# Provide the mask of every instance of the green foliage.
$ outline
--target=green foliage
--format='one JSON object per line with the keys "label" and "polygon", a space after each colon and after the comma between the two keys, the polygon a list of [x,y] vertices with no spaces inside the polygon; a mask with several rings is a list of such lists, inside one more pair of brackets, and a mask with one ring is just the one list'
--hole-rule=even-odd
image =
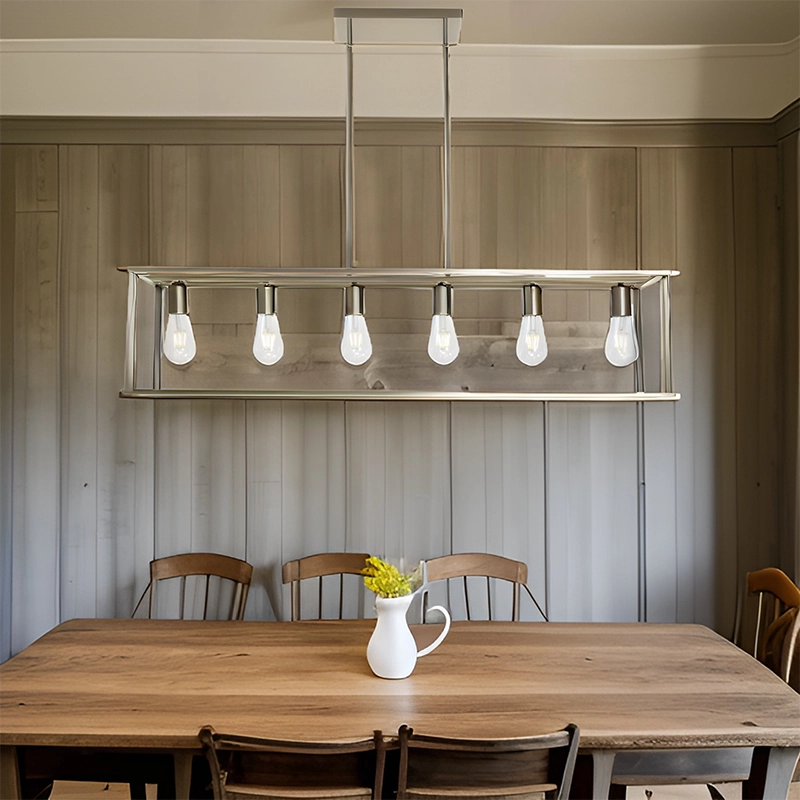
{"label": "green foliage", "polygon": [[366,567],[360,572],[365,576],[364,580],[367,588],[384,598],[393,598],[408,595],[412,593],[410,581],[410,575],[404,575],[394,566],[374,556],[366,559]]}

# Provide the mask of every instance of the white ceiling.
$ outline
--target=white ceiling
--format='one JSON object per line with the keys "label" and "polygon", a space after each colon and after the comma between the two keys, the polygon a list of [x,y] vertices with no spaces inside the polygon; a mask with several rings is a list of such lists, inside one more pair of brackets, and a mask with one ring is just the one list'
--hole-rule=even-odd
{"label": "white ceiling", "polygon": [[462,43],[477,44],[658,45],[771,43],[786,42],[800,36],[800,0],[459,0],[251,0],[0,0],[0,39],[103,38],[242,39],[328,41],[332,39],[332,12],[334,7],[374,6],[459,7],[464,9]]}

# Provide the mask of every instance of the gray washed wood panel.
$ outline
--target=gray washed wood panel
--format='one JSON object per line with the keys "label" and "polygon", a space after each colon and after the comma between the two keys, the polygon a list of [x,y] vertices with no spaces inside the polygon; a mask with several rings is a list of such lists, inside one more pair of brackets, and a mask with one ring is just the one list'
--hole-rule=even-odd
{"label": "gray washed wood panel", "polygon": [[4,661],[11,656],[12,592],[12,541],[14,534],[12,503],[13,491],[13,394],[14,372],[14,311],[16,200],[16,146],[0,144],[0,529],[3,533],[0,537],[0,661]]}
{"label": "gray washed wood panel", "polygon": [[61,322],[64,341],[62,348],[61,423],[61,457],[62,469],[61,494],[62,618],[94,617],[96,613],[98,511],[97,426],[98,283],[99,153],[98,146],[61,146],[59,153],[61,226]]}
{"label": "gray washed wood panel", "polygon": [[16,652],[59,622],[59,560],[60,508],[59,488],[61,477],[59,453],[60,408],[58,388],[59,351],[61,339],[58,323],[58,215],[53,212],[16,213],[14,276],[14,334],[12,531],[11,544],[11,651]]}
{"label": "gray washed wood panel", "polygon": [[[678,469],[676,450],[676,406],[646,403],[644,409],[646,569],[646,620],[654,622],[669,622],[678,620],[678,543],[676,486]],[[646,269],[678,269],[676,246],[676,151],[671,149],[643,149],[640,153],[640,182],[641,268]],[[645,335],[657,335],[653,322],[645,326]],[[642,293],[643,302],[652,311],[656,311]],[[646,371],[651,374],[655,364],[646,362]],[[676,351],[675,362],[681,360],[683,354]],[[684,392],[684,384],[678,383],[679,391]]]}
{"label": "gray washed wood panel", "polygon": [[673,287],[673,317],[676,381],[683,395],[676,409],[677,498],[678,518],[678,621],[697,621],[729,633],[732,628],[736,594],[736,554],[737,522],[735,512],[735,355],[732,190],[731,150],[717,148],[676,150],[676,256],[682,272]]}
{"label": "gray washed wood panel", "polygon": [[636,621],[638,617],[638,510],[636,464],[637,443],[635,406],[631,404],[590,407],[586,404],[550,403],[548,409],[546,440],[547,456],[547,565],[550,617],[554,621]]}
{"label": "gray washed wood panel", "polygon": [[97,322],[97,481],[97,614],[110,617],[130,615],[148,577],[148,563],[153,558],[154,444],[154,401],[130,403],[118,397],[125,345],[120,325],[127,312],[127,279],[115,268],[120,265],[146,263],[149,253],[148,147],[144,146],[103,146],[99,152],[98,291]]}
{"label": "gray washed wood panel", "polygon": [[[347,550],[346,469],[345,404],[341,402],[283,401],[281,405],[282,419],[281,439],[282,509],[282,562],[321,552],[335,552]],[[290,614],[289,588],[284,586],[281,617],[288,620]],[[306,592],[305,600],[312,601]]]}
{"label": "gray washed wood panel", "polygon": [[798,208],[798,192],[799,187],[798,157],[800,153],[800,141],[796,132],[778,142],[780,189],[780,219],[782,254],[781,275],[784,282],[782,308],[785,328],[790,334],[785,337],[782,369],[783,375],[784,441],[781,451],[781,461],[784,468],[780,544],[780,565],[783,570],[800,580],[800,544],[798,540],[798,521],[800,517],[800,492],[798,488],[798,469],[800,465],[800,438],[798,434],[798,414],[792,412],[798,408],[800,393],[800,342],[798,312],[800,305],[800,257],[798,253],[800,246],[800,212]]}
{"label": "gray washed wood panel", "polygon": [[282,519],[283,460],[282,441],[282,405],[280,401],[246,401],[247,487],[247,545],[246,560],[254,566],[254,573],[246,611],[246,619],[288,619],[290,608],[283,608],[283,591],[281,579],[281,567],[283,562]]}
{"label": "gray washed wood panel", "polygon": [[[545,461],[543,407],[541,403],[508,404],[496,403],[452,404],[452,497],[453,519],[452,552],[489,552],[525,562],[529,569],[528,585],[543,608],[546,604],[547,591],[545,529]],[[493,586],[492,608],[499,618],[511,618],[511,594],[508,586]],[[485,591],[481,585],[480,590],[470,593],[471,610],[477,618],[487,617]],[[454,580],[450,588],[452,609],[458,618],[464,618],[465,611],[462,588]],[[522,619],[540,620],[541,616],[527,597],[522,598]]]}

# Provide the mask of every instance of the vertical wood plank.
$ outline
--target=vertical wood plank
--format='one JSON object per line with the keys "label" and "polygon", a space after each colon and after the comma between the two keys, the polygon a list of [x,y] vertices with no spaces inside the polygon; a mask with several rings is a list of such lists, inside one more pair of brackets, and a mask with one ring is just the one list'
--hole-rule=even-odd
{"label": "vertical wood plank", "polygon": [[[315,553],[347,550],[346,525],[346,470],[344,402],[282,401],[281,463],[282,475],[281,502],[282,506],[282,558],[283,562]],[[282,605],[284,618],[288,618],[289,590],[285,586]]]}
{"label": "vertical wood plank", "polygon": [[782,440],[780,387],[774,376],[780,373],[781,321],[778,312],[782,288],[778,256],[777,151],[773,148],[737,148],[733,150],[734,244],[735,263],[736,453],[736,510],[738,541],[737,582],[742,583],[746,572],[779,563],[779,538],[774,535],[780,526],[780,479],[778,457]]}
{"label": "vertical wood plank", "polygon": [[449,552],[450,536],[450,462],[448,407],[445,403],[388,403],[348,402],[347,407],[347,438],[348,514],[347,545],[349,550],[362,551],[396,560],[403,558],[410,564]]}
{"label": "vertical wood plank", "polygon": [[16,195],[16,146],[0,144],[0,532],[0,643],[0,662],[7,660],[11,654],[12,590],[12,549],[13,527],[12,503],[13,491],[13,425],[15,262]]}
{"label": "vertical wood plank", "polygon": [[638,614],[638,554],[636,451],[636,415],[634,405],[612,404],[588,408],[586,404],[551,403],[549,407],[547,438],[548,579],[550,619],[556,621],[636,621]]}
{"label": "vertical wood plank", "polygon": [[187,211],[187,147],[182,145],[174,146],[152,145],[150,149],[150,183],[151,187],[150,206],[150,243],[152,263],[158,265],[187,265],[187,243],[186,239]]}
{"label": "vertical wood plank", "polygon": [[192,457],[190,468],[192,477],[191,550],[197,552],[217,552],[243,559],[246,551],[246,441],[244,401],[192,401],[192,423],[191,427]]}
{"label": "vertical wood plank", "polygon": [[[343,264],[343,216],[340,178],[342,166],[342,148],[331,146],[304,146],[286,145],[279,148],[280,248],[280,266],[285,267],[334,267]],[[303,289],[279,292],[280,314],[282,318],[290,321],[290,330],[308,332],[340,332],[342,323],[342,307],[330,302],[329,293],[324,290]]]}
{"label": "vertical wood plank", "polygon": [[16,653],[59,621],[59,486],[60,479],[59,448],[59,351],[60,339],[58,321],[58,214],[54,212],[25,212],[16,214],[14,297],[13,497],[11,651]]}
{"label": "vertical wood plank", "polygon": [[[539,404],[470,403],[452,405],[452,464],[453,552],[490,552],[525,562],[529,569],[528,585],[544,609],[546,597],[544,459],[543,406]],[[511,618],[511,596],[505,587],[498,587],[492,605],[499,618]],[[540,615],[528,598],[522,598],[522,619],[541,620]],[[453,586],[454,613],[463,615],[464,609],[460,592]],[[479,605],[486,602],[479,592],[469,598],[479,616],[486,611]]]}
{"label": "vertical wood plank", "polygon": [[16,150],[16,211],[58,211],[58,153],[56,145],[17,145]]}
{"label": "vertical wood plank", "polygon": [[[567,155],[567,269],[634,269],[636,265],[636,154],[633,148],[570,148]],[[567,292],[567,318],[572,321],[583,320],[608,321],[608,297],[602,292]]]}
{"label": "vertical wood plank", "polygon": [[676,380],[683,397],[676,409],[678,476],[678,575],[679,621],[689,620],[709,624],[728,634],[732,626],[736,593],[736,554],[737,528],[734,498],[736,485],[735,368],[735,290],[733,268],[733,212],[731,151],[725,148],[680,150],[676,152],[677,257],[682,273],[674,285],[673,319]]}
{"label": "vertical wood plank", "polygon": [[[677,467],[676,458],[676,408],[671,404],[645,404],[644,415],[645,463],[646,596],[647,622],[674,622],[678,620],[678,542],[676,492]],[[656,270],[678,269],[676,246],[677,242],[676,150],[660,149],[642,149],[640,159],[642,268]],[[683,355],[676,351],[675,362]],[[684,392],[684,384],[679,383],[679,391]],[[684,281],[683,275],[675,280]]]}
{"label": "vertical wood plank", "polygon": [[306,146],[286,145],[280,147],[281,253],[281,265],[288,267],[329,267],[341,265],[342,243],[342,202],[340,185],[341,149],[335,146]]}
{"label": "vertical wood plank", "polygon": [[62,618],[94,617],[96,613],[98,482],[97,478],[98,304],[98,222],[99,207],[97,146],[63,146],[59,151],[61,227],[61,297],[63,346],[62,351],[62,476],[61,486]]}
{"label": "vertical wood plank", "polygon": [[797,582],[800,578],[800,545],[798,539],[800,528],[800,492],[798,488],[798,470],[800,466],[800,427],[798,423],[800,403],[800,321],[797,316],[800,305],[800,212],[798,205],[800,140],[797,132],[779,142],[778,149],[780,173],[780,218],[782,254],[781,277],[783,281],[782,301],[783,323],[783,357],[782,370],[783,376],[784,438],[780,456],[783,474],[781,512],[780,567]]}
{"label": "vertical wood plank", "polygon": [[283,461],[282,440],[282,410],[280,401],[248,401],[246,432],[247,454],[247,545],[246,560],[254,566],[254,573],[246,611],[247,618],[264,620],[289,619],[291,615],[290,607],[284,608],[281,569],[283,561],[282,524],[282,465]]}
{"label": "vertical wood plank", "polygon": [[154,401],[123,400],[118,397],[125,346],[123,324],[127,306],[127,281],[116,267],[147,263],[149,257],[148,212],[148,148],[144,146],[103,146],[99,153],[99,254],[97,328],[97,462],[98,466],[97,573],[97,613],[101,616],[129,616],[141,591],[149,579],[148,564],[153,557],[153,539]]}

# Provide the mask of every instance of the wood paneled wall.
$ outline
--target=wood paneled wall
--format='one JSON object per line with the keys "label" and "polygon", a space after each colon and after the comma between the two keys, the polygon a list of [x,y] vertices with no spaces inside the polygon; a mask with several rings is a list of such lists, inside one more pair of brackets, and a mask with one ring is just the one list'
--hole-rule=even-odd
{"label": "wood paneled wall", "polygon": [[[3,658],[65,618],[128,615],[146,582],[149,559],[189,550],[213,550],[248,559],[256,569],[247,616],[256,619],[286,618],[288,595],[280,583],[281,562],[318,551],[343,549],[416,559],[469,550],[498,552],[528,562],[532,589],[555,620],[636,620],[640,615],[637,570],[643,533],[647,620],[704,622],[730,633],[738,585],[748,569],[786,563],[786,499],[784,418],[797,404],[779,373],[790,310],[781,300],[781,232],[778,213],[778,147],[610,147],[466,146],[453,149],[455,267],[681,269],[674,283],[676,386],[684,398],[675,405],[523,404],[121,400],[126,282],[116,266],[139,264],[278,266],[337,265],[342,260],[342,147],[331,145],[2,145],[5,198],[11,166],[16,199],[3,205],[3,231],[13,230],[13,244],[3,243],[3,524],[12,528],[3,545]],[[356,259],[361,266],[437,266],[441,229],[438,147],[410,145],[357,148]],[[546,319],[565,322],[606,320],[606,300],[575,292],[548,295]],[[339,309],[320,302],[280,309],[307,331],[339,330]],[[519,310],[487,307],[498,300],[475,293],[456,313],[476,317]],[[13,362],[6,339],[13,304]],[[220,319],[212,328],[231,335],[230,323]]]}

